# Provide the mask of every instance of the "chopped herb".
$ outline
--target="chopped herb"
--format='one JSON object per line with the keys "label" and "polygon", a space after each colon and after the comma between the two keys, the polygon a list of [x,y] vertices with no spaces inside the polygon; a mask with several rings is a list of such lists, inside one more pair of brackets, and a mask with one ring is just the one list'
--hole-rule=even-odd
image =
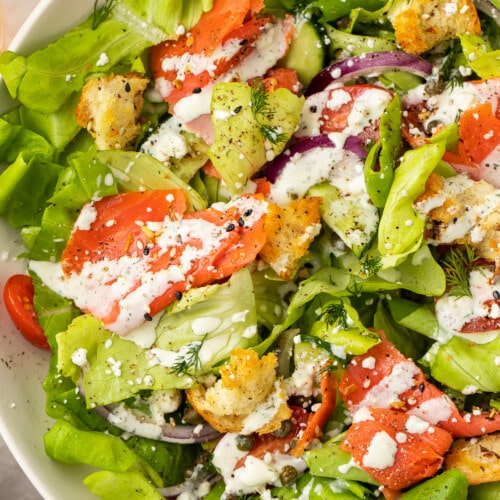
{"label": "chopped herb", "polygon": [[269,107],[268,98],[268,94],[262,81],[257,79],[252,82],[251,89],[251,105],[252,113],[262,135],[273,144],[277,144],[282,142],[286,142],[289,138],[286,134],[279,132],[279,128],[262,123],[262,117],[272,114],[272,110]]}
{"label": "chopped herb", "polygon": [[330,303],[325,307],[320,316],[326,323],[329,326],[336,324],[343,330],[347,330],[349,329],[347,312],[343,303]]}
{"label": "chopped herb", "polygon": [[467,296],[471,297],[471,293],[469,283],[469,273],[474,269],[481,267],[478,263],[479,257],[475,256],[474,250],[466,244],[464,248],[455,247],[449,250],[442,261],[442,266],[446,276],[446,281],[448,289],[448,293],[453,296],[460,297]]}
{"label": "chopped herb", "polygon": [[172,368],[173,372],[180,375],[187,375],[192,376],[197,374],[201,368],[201,362],[199,354],[207,336],[206,334],[202,340],[193,342],[187,345],[185,350],[175,359]]}
{"label": "chopped herb", "polygon": [[441,66],[440,71],[442,78],[446,83],[446,86],[452,89],[457,86],[461,86],[463,83],[462,79],[459,77],[455,68],[455,61],[457,57],[461,52],[461,43],[458,39],[454,39],[450,44],[450,49]]}
{"label": "chopped herb", "polygon": [[93,10],[92,29],[94,30],[103,22],[108,18],[111,13],[112,9],[114,8],[115,0],[106,0],[102,7],[98,8],[98,0],[95,0]]}
{"label": "chopped herb", "polygon": [[366,258],[362,263],[360,271],[360,275],[364,277],[368,277],[372,276],[382,269],[382,265],[381,258],[378,256],[370,258]]}

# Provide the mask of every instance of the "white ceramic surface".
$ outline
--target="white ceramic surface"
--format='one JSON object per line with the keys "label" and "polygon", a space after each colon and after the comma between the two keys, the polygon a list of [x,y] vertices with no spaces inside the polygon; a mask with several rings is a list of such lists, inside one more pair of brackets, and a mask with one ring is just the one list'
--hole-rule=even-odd
{"label": "white ceramic surface", "polygon": [[[43,436],[52,424],[45,414],[45,397],[41,384],[47,370],[48,354],[33,347],[19,335],[7,314],[0,297],[0,432],[5,442],[27,476],[42,497],[47,500],[65,500],[69,498],[79,500],[95,499],[82,484],[82,479],[92,470],[79,466],[68,466],[54,462],[46,456],[43,447]],[[94,0],[41,0],[10,43],[9,48],[23,54],[27,54],[46,44],[82,20],[92,11]],[[23,271],[23,262],[17,259],[20,249],[18,236],[4,221],[0,219],[0,290],[9,274]],[[4,88],[0,88],[0,113],[8,108],[10,101]],[[4,17],[9,20],[10,9],[4,0]],[[5,496],[6,491],[1,489],[0,498],[25,498],[22,496]],[[15,7],[19,8],[25,3],[21,0],[17,0]],[[35,2],[31,1],[26,4],[26,8],[32,8]]]}

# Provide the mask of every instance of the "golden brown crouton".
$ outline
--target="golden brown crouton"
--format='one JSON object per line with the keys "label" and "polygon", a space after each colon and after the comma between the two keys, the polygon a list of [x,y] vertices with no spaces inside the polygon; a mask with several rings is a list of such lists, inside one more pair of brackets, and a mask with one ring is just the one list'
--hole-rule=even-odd
{"label": "golden brown crouton", "polygon": [[459,469],[466,475],[470,485],[474,485],[489,482],[500,481],[500,433],[495,433],[469,439],[457,439],[446,458],[443,466],[445,470],[454,469]]}
{"label": "golden brown crouton", "polygon": [[395,6],[389,13],[389,17],[395,30],[396,40],[400,48],[406,52],[416,54],[420,54],[433,48],[443,41],[450,39],[459,34],[479,34],[481,30],[480,22],[476,8],[471,0],[405,0],[396,2]]}
{"label": "golden brown crouton", "polygon": [[271,353],[266,355],[259,359],[258,355],[254,350],[235,349],[231,354],[229,362],[220,368],[221,377],[210,387],[200,385],[186,391],[188,400],[195,410],[201,415],[216,429],[221,432],[246,433],[258,432],[262,434],[272,432],[280,428],[282,421],[291,418],[291,411],[286,402],[286,394],[283,380],[276,377],[275,370],[277,362],[276,356]]}
{"label": "golden brown crouton", "polygon": [[97,150],[116,149],[130,149],[134,140],[140,132],[140,125],[138,121],[143,105],[143,94],[149,82],[146,78],[135,72],[124,75],[113,75],[91,79],[84,87],[76,111],[77,123],[88,130],[95,139]]}
{"label": "golden brown crouton", "polygon": [[320,206],[322,201],[320,197],[308,197],[290,202],[287,206],[283,207],[273,204],[269,204],[265,227],[267,238],[266,242],[259,254],[262,259],[273,268],[280,277],[287,280],[291,278],[298,265],[301,258],[306,254],[311,243],[320,230]]}
{"label": "golden brown crouton", "polygon": [[495,276],[500,276],[500,191],[485,181],[475,181],[462,174],[446,179],[432,172],[427,182],[425,192],[415,201],[415,208],[426,217],[425,238],[432,243],[444,245],[455,245],[466,244],[473,248],[477,255],[496,264]]}

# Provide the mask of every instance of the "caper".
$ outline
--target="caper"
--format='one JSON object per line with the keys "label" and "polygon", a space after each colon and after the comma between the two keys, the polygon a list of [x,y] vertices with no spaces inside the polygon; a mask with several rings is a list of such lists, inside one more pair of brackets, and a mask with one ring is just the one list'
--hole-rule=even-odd
{"label": "caper", "polygon": [[281,427],[272,433],[277,437],[282,438],[287,436],[291,431],[293,427],[293,423],[289,420],[285,420],[281,422]]}
{"label": "caper", "polygon": [[280,474],[280,480],[283,486],[286,486],[290,484],[295,481],[297,477],[297,473],[296,469],[292,466],[288,465],[284,467],[283,468]]}
{"label": "caper", "polygon": [[254,443],[254,439],[252,435],[238,435],[236,438],[236,446],[238,450],[243,451],[248,451],[252,449]]}
{"label": "caper", "polygon": [[426,126],[425,128],[425,132],[430,135],[432,135],[437,128],[443,124],[438,120],[431,120]]}
{"label": "caper", "polygon": [[440,79],[432,78],[425,86],[425,90],[430,96],[439,94],[443,92],[445,88],[445,84],[442,79],[438,78]]}

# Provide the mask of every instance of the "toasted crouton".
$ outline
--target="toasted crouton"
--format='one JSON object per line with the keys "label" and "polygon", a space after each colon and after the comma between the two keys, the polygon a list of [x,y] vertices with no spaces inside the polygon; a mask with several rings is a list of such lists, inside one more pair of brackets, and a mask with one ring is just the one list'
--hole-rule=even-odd
{"label": "toasted crouton", "polygon": [[499,190],[485,181],[475,181],[462,174],[446,179],[433,172],[427,181],[425,192],[415,201],[415,208],[426,217],[426,227],[425,238],[434,243],[444,245],[457,245],[466,244],[472,248],[478,256],[496,264],[495,276],[500,277],[500,205]]}
{"label": "toasted crouton", "polygon": [[266,221],[265,228],[267,239],[265,244],[259,253],[260,257],[276,271],[278,275],[284,279],[289,280],[296,269],[301,258],[307,253],[309,246],[320,230],[320,213],[321,197],[309,197],[302,199],[295,200],[283,207],[270,203]]}
{"label": "toasted crouton", "polygon": [[475,485],[488,482],[500,481],[500,433],[495,433],[469,439],[457,439],[445,459],[443,466],[445,470],[452,469],[459,469],[466,475],[470,485]]}
{"label": "toasted crouton", "polygon": [[286,396],[283,379],[276,377],[275,370],[277,362],[276,356],[271,353],[266,355],[259,359],[258,355],[254,350],[235,349],[231,354],[230,361],[220,369],[220,378],[210,387],[200,385],[186,391],[188,400],[195,410],[201,415],[216,429],[221,432],[246,433],[258,432],[262,434],[272,432],[280,428],[282,421],[291,418],[291,411],[286,402]]}
{"label": "toasted crouton", "polygon": [[77,123],[88,130],[94,138],[98,150],[115,149],[131,149],[132,143],[140,132],[140,125],[138,121],[143,105],[143,94],[149,81],[138,73],[133,72],[125,75],[113,75],[91,79],[84,87],[76,111]]}
{"label": "toasted crouton", "polygon": [[479,34],[481,30],[480,22],[476,8],[471,0],[411,0],[397,2],[388,15],[394,28],[397,42],[400,48],[406,52],[416,54],[420,54],[433,48],[443,41],[450,39],[459,34]]}

